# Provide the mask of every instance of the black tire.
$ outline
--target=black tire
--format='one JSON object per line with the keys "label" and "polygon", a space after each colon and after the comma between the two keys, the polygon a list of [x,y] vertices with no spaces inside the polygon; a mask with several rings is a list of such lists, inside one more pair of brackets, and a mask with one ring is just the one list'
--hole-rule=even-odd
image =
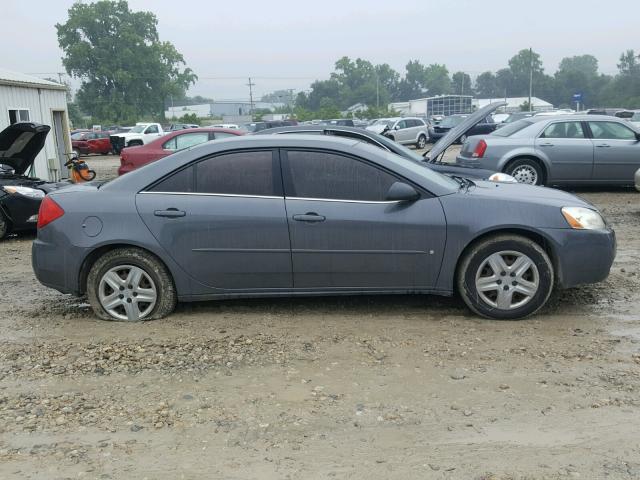
{"label": "black tire", "polygon": [[425,135],[423,134],[421,134],[418,138],[416,145],[416,148],[420,149],[424,149],[425,148],[427,143],[427,139]]}
{"label": "black tire", "polygon": [[1,209],[0,212],[0,240],[4,239],[10,232],[11,228],[10,223],[8,219],[2,211]]}
{"label": "black tire", "polygon": [[96,315],[103,320],[118,321],[127,321],[113,316],[102,306],[98,293],[101,279],[109,270],[122,265],[139,267],[152,279],[157,291],[157,300],[151,311],[140,320],[151,320],[163,318],[171,313],[175,308],[177,301],[177,296],[173,280],[169,272],[162,262],[155,256],[143,250],[133,247],[120,248],[109,251],[96,260],[89,272],[87,279],[87,295],[90,303]]}
{"label": "black tire", "polygon": [[[546,180],[545,177],[545,173],[542,167],[538,161],[530,158],[521,158],[510,163],[504,172],[513,176],[521,183],[526,183],[534,185],[544,185]],[[526,171],[535,172],[535,179]],[[532,178],[531,182],[524,181],[528,178]]]}
{"label": "black tire", "polygon": [[[457,289],[465,303],[474,313],[484,317],[499,320],[518,320],[534,314],[546,303],[553,289],[554,283],[554,272],[552,263],[547,254],[539,244],[527,238],[517,235],[501,234],[480,241],[470,247],[460,262],[457,273]],[[476,277],[481,273],[480,269],[490,256],[500,252],[515,252],[525,255],[530,259],[537,270],[538,287],[535,294],[531,295],[526,303],[511,309],[503,309],[489,303],[483,299],[476,285]],[[517,282],[512,282],[509,274],[503,276],[501,272],[494,272],[498,279],[496,283],[506,290],[512,289],[511,294],[512,298],[519,299],[521,294],[515,292]]]}

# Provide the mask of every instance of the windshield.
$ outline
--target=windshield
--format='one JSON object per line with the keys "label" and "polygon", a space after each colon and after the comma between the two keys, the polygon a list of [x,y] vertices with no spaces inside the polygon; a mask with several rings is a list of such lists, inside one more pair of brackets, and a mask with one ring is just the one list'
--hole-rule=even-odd
{"label": "windshield", "polygon": [[440,123],[439,126],[444,127],[452,128],[458,125],[464,120],[465,116],[452,116],[444,118]]}
{"label": "windshield", "polygon": [[148,125],[137,125],[134,127],[130,129],[129,132],[134,133],[142,133],[147,126]]}
{"label": "windshield", "polygon": [[518,121],[511,123],[500,128],[494,131],[491,135],[499,136],[504,137],[508,137],[533,124],[533,122],[526,120],[518,120]]}

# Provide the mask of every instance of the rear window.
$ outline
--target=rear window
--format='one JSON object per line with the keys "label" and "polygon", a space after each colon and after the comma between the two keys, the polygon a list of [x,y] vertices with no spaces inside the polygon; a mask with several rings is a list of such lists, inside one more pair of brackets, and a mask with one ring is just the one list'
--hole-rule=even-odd
{"label": "rear window", "polygon": [[526,120],[518,120],[518,121],[508,124],[494,131],[491,135],[506,137],[508,137],[530,126],[533,122]]}

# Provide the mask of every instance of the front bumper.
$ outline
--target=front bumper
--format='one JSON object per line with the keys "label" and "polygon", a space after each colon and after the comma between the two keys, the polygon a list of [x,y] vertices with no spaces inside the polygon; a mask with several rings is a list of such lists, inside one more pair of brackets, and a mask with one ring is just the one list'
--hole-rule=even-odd
{"label": "front bumper", "polygon": [[569,288],[584,284],[597,283],[607,278],[616,255],[616,239],[613,229],[599,230],[546,229],[544,231],[548,240],[552,243],[553,259],[558,284],[559,288]]}

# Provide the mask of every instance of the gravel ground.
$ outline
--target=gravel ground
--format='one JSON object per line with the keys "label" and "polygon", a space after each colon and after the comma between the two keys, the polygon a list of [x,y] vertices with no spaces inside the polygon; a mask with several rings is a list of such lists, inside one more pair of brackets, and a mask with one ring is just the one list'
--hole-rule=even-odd
{"label": "gravel ground", "polygon": [[[34,278],[30,265],[31,236],[15,236],[0,244],[2,278],[0,292],[0,479],[37,479],[177,479],[181,478],[268,479],[364,478],[375,479],[638,479],[640,474],[640,195],[629,190],[584,191],[578,193],[602,209],[618,232],[618,255],[610,276],[604,283],[556,293],[540,314],[522,322],[485,321],[474,316],[456,299],[405,296],[379,297],[249,300],[180,304],[175,314],[163,320],[135,325],[97,321],[84,301],[44,288]],[[117,157],[92,157],[87,160],[102,178],[112,176]]]}

